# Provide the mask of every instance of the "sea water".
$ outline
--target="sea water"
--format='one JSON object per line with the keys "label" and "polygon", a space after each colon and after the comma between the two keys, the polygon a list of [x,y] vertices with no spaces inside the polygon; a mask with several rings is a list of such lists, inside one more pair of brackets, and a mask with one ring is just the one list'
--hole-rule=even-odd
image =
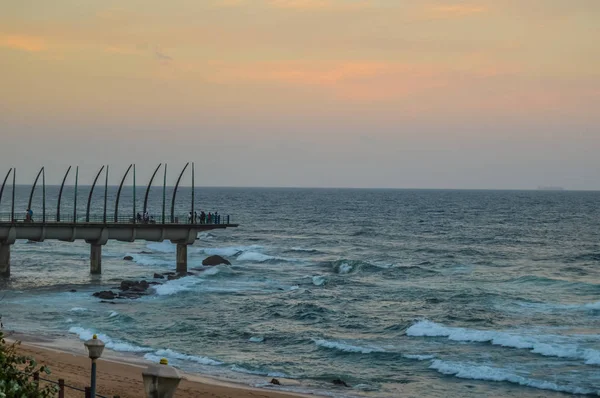
{"label": "sea water", "polygon": [[[262,386],[273,377],[297,380],[295,384],[276,388],[340,397],[565,396],[576,394],[600,395],[600,192],[297,189],[197,188],[195,209],[231,215],[240,228],[203,232],[189,251],[189,267],[195,275],[159,284],[139,300],[115,300],[117,304],[102,303],[91,293],[116,286],[124,279],[151,279],[153,274],[175,270],[175,246],[169,242],[109,242],[103,249],[102,276],[89,275],[89,245],[82,242],[17,242],[12,248],[12,274],[9,280],[0,282],[0,309],[6,329],[84,340],[97,332],[109,349],[152,360],[164,357],[181,369]],[[154,187],[150,196],[150,212],[160,219],[162,211],[162,188]],[[229,258],[232,266],[201,267],[202,259],[215,254]],[[190,207],[190,189],[182,188],[177,199],[177,211],[186,215]],[[91,206],[94,214],[103,213],[103,189],[98,187]],[[57,187],[48,187],[47,210],[55,214]],[[89,188],[79,188],[78,212],[84,215]],[[132,193],[124,193],[120,213],[132,213]],[[72,187],[65,190],[63,212],[72,214]],[[19,211],[24,210],[28,192],[18,188]],[[41,198],[35,193],[34,219],[41,216]],[[113,214],[114,188],[110,189],[108,214]],[[135,205],[141,211],[144,191],[140,191]],[[10,209],[6,193],[0,211]],[[342,379],[349,387],[332,384],[334,379]],[[134,261],[122,260],[130,254]]]}

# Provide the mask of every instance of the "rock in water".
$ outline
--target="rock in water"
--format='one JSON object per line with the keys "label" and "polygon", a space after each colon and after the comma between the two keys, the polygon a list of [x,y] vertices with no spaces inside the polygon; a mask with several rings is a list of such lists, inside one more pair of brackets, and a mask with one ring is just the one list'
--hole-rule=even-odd
{"label": "rock in water", "polygon": [[340,385],[345,387],[349,387],[349,385],[344,381],[339,378],[335,379],[331,382],[335,385]]}
{"label": "rock in water", "polygon": [[102,292],[97,292],[92,295],[94,296],[104,300],[110,300],[114,299],[117,295],[114,292],[110,291],[100,291]]}
{"label": "rock in water", "polygon": [[212,255],[214,256],[210,256],[203,260],[202,265],[207,266],[214,266],[222,264],[231,265],[229,261],[222,257],[217,255]]}
{"label": "rock in water", "polygon": [[156,279],[164,279],[164,276],[160,274],[156,273],[155,272],[153,277]]}
{"label": "rock in water", "polygon": [[125,280],[121,282],[120,286],[120,290],[121,290],[125,291],[130,289],[132,286],[136,285],[136,282],[132,281]]}
{"label": "rock in water", "polygon": [[276,385],[281,385],[281,384],[278,379],[274,378],[272,378],[272,380],[270,382],[271,384]]}
{"label": "rock in water", "polygon": [[133,257],[131,256],[126,256],[122,259],[128,261],[133,261]]}

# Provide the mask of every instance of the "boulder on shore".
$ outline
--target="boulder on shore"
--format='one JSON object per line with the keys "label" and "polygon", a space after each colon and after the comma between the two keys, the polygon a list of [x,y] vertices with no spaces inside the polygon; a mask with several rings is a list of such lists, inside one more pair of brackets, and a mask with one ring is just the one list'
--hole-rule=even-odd
{"label": "boulder on shore", "polygon": [[160,274],[156,273],[155,272],[153,278],[158,279],[164,279],[164,276]]}
{"label": "boulder on shore", "polygon": [[133,261],[133,257],[128,255],[129,256],[126,256],[122,259],[128,261]]}
{"label": "boulder on shore", "polygon": [[202,265],[207,266],[214,266],[222,264],[231,265],[231,263],[226,259],[222,257],[217,255],[212,255],[214,256],[210,256],[203,260]]}

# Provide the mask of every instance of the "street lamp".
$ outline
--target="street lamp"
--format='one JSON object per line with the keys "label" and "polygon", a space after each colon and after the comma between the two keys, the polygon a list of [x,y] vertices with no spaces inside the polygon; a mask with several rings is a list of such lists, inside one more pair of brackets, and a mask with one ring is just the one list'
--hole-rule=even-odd
{"label": "street lamp", "polygon": [[149,365],[147,369],[142,372],[144,385],[147,398],[169,398],[173,397],[175,391],[181,379],[181,377],[175,368],[168,366],[168,362],[166,358],[162,358],[159,365],[153,364]]}
{"label": "street lamp", "polygon": [[96,388],[96,359],[100,358],[103,351],[105,345],[102,341],[98,339],[95,333],[91,339],[86,341],[84,344],[88,350],[89,356],[92,362],[91,375],[91,398],[95,398]]}

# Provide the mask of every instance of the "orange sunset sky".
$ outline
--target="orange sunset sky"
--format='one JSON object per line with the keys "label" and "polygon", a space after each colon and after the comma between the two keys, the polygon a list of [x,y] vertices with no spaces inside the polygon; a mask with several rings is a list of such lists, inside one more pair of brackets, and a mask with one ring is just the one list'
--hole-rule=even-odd
{"label": "orange sunset sky", "polygon": [[167,162],[174,172],[187,161],[195,161],[197,185],[446,188],[535,188],[540,185],[557,185],[575,189],[600,189],[600,0],[207,0],[49,1],[2,1],[0,16],[0,175],[16,165],[21,183],[31,183],[38,168],[45,164],[50,182],[59,182],[68,164],[81,166],[83,179],[89,180],[102,163],[111,165],[113,183],[132,161],[149,174],[157,162]]}

